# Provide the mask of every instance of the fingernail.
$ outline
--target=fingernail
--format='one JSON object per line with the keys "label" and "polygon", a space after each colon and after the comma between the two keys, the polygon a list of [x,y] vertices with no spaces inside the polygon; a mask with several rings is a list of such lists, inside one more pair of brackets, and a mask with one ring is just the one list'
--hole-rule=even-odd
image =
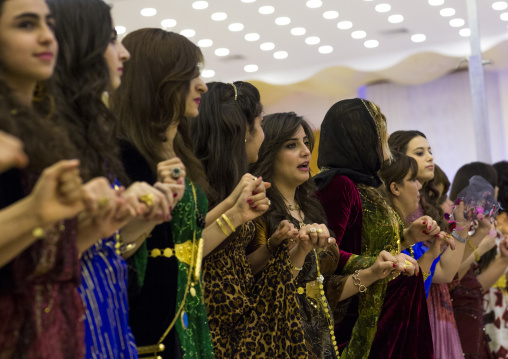
{"label": "fingernail", "polygon": [[256,195],[259,193],[256,191],[253,192],[255,196]]}
{"label": "fingernail", "polygon": [[328,243],[331,243],[332,242],[332,238],[328,238]]}
{"label": "fingernail", "polygon": [[423,221],[422,224],[424,225],[428,222],[425,221]]}
{"label": "fingernail", "polygon": [[428,228],[430,231],[432,227],[430,226]]}
{"label": "fingernail", "polygon": [[393,265],[393,268],[396,268],[397,266],[397,264],[395,262]]}
{"label": "fingernail", "polygon": [[251,197],[250,199],[249,197],[247,200],[248,203],[251,203],[252,201]]}
{"label": "fingernail", "polygon": [[408,271],[406,270],[408,269],[404,268],[404,272]]}
{"label": "fingernail", "polygon": [[260,177],[259,175],[258,179],[262,179],[261,175]]}
{"label": "fingernail", "polygon": [[173,207],[169,207],[169,210],[172,211],[173,209]]}
{"label": "fingernail", "polygon": [[436,234],[435,237],[438,238],[439,236],[439,234]]}
{"label": "fingernail", "polygon": [[427,234],[427,232],[425,230],[421,231],[425,234]]}
{"label": "fingernail", "polygon": [[183,180],[181,179],[179,179],[178,182],[178,184],[183,184]]}
{"label": "fingernail", "polygon": [[255,209],[253,210],[257,210],[257,206],[252,207]]}
{"label": "fingernail", "polygon": [[177,197],[177,193],[175,193],[174,192],[173,197]]}

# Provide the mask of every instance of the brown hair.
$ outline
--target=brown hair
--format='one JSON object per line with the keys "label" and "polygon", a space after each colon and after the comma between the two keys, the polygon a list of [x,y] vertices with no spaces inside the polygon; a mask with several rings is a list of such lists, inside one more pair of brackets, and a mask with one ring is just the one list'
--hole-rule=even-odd
{"label": "brown hair", "polygon": [[434,186],[439,186],[437,185],[443,184],[443,191],[437,201],[440,206],[444,203],[447,197],[447,194],[450,188],[450,182],[448,178],[442,169],[436,164],[434,164],[435,168],[434,173],[434,177],[433,182]]}
{"label": "brown hair", "polygon": [[200,162],[193,154],[188,127],[188,119],[184,116],[186,97],[189,92],[191,80],[199,76],[199,65],[204,60],[200,49],[184,36],[154,28],[146,28],[129,33],[122,42],[131,55],[131,59],[124,64],[124,74],[120,88],[115,92],[111,99],[112,108],[119,121],[119,137],[133,145],[145,158],[154,172],[158,163],[168,158],[169,154],[164,154],[164,144],[167,140],[166,131],[170,125],[177,125],[177,132],[173,144],[174,153],[181,158],[185,165],[188,176],[206,190],[209,190],[203,168]]}

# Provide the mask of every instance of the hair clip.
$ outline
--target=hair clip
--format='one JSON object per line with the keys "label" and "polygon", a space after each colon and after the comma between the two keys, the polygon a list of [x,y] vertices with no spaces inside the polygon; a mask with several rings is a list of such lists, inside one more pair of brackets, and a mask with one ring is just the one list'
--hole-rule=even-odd
{"label": "hair clip", "polygon": [[235,96],[235,101],[237,100],[238,94],[236,86],[235,87],[234,83],[227,83],[227,84],[232,86],[234,88]]}

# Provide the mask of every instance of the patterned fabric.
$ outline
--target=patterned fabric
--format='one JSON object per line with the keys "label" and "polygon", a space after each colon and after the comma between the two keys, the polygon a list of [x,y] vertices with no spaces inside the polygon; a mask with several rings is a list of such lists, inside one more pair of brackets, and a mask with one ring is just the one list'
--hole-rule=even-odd
{"label": "patterned fabric", "polygon": [[[84,314],[83,304],[77,291],[80,279],[80,266],[76,244],[76,220],[63,221],[63,226],[56,225],[44,239],[35,242],[9,263],[0,269],[0,359],[51,359],[84,358],[84,338],[82,318]],[[12,170],[0,175],[0,208],[4,208],[25,196],[25,190],[32,186],[22,186],[21,175],[18,170]],[[35,183],[34,179],[24,183]]]}
{"label": "patterned fabric", "polygon": [[286,243],[281,244],[269,260],[262,272],[255,277],[246,254],[246,248],[256,237],[256,226],[254,222],[249,222],[236,230],[220,248],[206,258],[204,265],[205,298],[207,305],[213,343],[217,358],[276,358],[299,359],[308,358],[298,305],[295,295],[296,289],[293,282],[288,248]]}
{"label": "patterned fabric", "polygon": [[[307,256],[304,263],[303,268],[297,276],[295,284],[297,288],[297,293],[296,297],[299,305],[305,340],[309,353],[309,358],[324,359],[338,358],[335,351],[331,334],[330,328],[333,324],[333,315],[327,301],[323,301],[320,291],[319,280],[323,281],[325,279],[319,274],[322,274],[319,270],[315,251],[311,251]],[[324,251],[319,254],[320,267],[322,262],[321,257],[333,260],[337,263],[338,259],[329,251]]]}
{"label": "patterned fabric", "polygon": [[[359,317],[355,325],[350,342],[342,354],[342,358],[423,358],[428,359],[433,357],[429,324],[422,275],[418,277],[407,277],[402,275],[391,281],[387,279],[377,281],[370,286],[366,293],[359,295]],[[344,273],[351,273],[355,270],[372,265],[375,259],[381,250],[385,250],[395,254],[398,250],[397,239],[402,238],[403,226],[400,226],[394,211],[385,202],[381,203],[374,202],[369,196],[367,190],[360,188],[363,211],[362,257],[351,258],[345,268]],[[420,343],[419,350],[414,350],[416,343]],[[407,350],[413,344],[413,350]]]}
{"label": "patterned fabric", "polygon": [[83,254],[81,260],[81,283],[79,291],[86,309],[85,322],[85,335],[86,359],[107,359],[111,358],[132,359],[138,358],[134,337],[128,323],[127,264],[123,258],[115,252],[115,241],[112,236],[111,238],[101,240]]}
{"label": "patterned fabric", "polygon": [[506,277],[504,274],[496,283],[496,284],[485,293],[483,297],[483,301],[485,326],[485,330],[488,340],[490,348],[494,358],[508,358],[508,291]]}
{"label": "patterned fabric", "polygon": [[430,322],[432,333],[434,353],[435,359],[456,359],[463,358],[463,353],[455,319],[449,289],[445,282],[440,284],[432,284],[427,301]]}

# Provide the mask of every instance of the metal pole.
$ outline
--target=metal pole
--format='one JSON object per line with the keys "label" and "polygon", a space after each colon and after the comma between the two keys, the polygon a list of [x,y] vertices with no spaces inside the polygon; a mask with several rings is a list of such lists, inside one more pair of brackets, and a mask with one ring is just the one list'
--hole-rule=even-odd
{"label": "metal pole", "polygon": [[469,69],[470,87],[472,100],[473,118],[477,153],[477,157],[480,162],[491,163],[489,124],[487,101],[485,88],[484,71],[482,63],[482,56],[480,42],[480,38],[478,16],[477,0],[466,0],[469,26],[471,33],[470,39],[471,51],[471,55],[469,59]]}

